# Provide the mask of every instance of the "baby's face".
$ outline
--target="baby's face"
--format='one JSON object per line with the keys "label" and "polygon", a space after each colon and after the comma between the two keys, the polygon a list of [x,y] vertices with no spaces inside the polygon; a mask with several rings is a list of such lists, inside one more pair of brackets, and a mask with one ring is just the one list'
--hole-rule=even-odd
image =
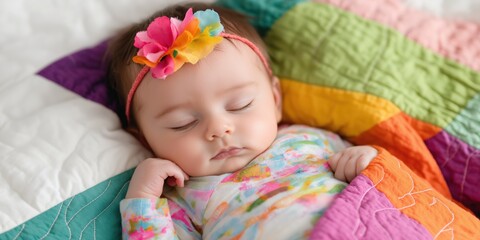
{"label": "baby's face", "polygon": [[141,132],[157,157],[173,161],[190,176],[216,175],[239,170],[270,146],[277,134],[277,124],[281,117],[281,102],[280,91],[277,78],[272,82],[256,54],[245,44],[237,42],[233,43],[224,39],[212,53],[195,65],[187,64],[164,80],[153,79],[149,73],[139,87],[134,98],[134,113]]}

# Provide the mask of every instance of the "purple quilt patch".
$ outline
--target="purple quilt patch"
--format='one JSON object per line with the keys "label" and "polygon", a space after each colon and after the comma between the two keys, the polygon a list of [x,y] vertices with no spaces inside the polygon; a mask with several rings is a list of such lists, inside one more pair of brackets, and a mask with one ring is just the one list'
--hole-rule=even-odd
{"label": "purple quilt patch", "polygon": [[323,216],[316,224],[311,234],[310,239],[432,239],[431,234],[420,224],[402,213],[392,205],[385,195],[376,189],[370,179],[363,175],[358,175],[337,197],[333,203],[327,210]]}
{"label": "purple quilt patch", "polygon": [[480,189],[477,184],[480,182],[480,151],[456,138],[444,131],[442,131],[426,141],[425,142],[427,146],[436,160],[448,184],[453,197],[474,211],[477,216],[480,216]]}
{"label": "purple quilt patch", "polygon": [[117,104],[115,101],[115,97],[109,92],[106,81],[107,66],[104,62],[104,56],[107,46],[107,42],[105,41],[93,47],[85,49],[79,51],[64,57],[54,62],[38,72],[37,74],[42,76],[80,95],[85,98],[101,104],[117,113]]}

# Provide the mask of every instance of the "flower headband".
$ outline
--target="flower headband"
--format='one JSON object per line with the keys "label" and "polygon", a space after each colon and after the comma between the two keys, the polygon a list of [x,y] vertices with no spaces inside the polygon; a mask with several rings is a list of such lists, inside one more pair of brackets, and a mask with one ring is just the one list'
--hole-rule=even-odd
{"label": "flower headband", "polygon": [[135,37],[134,46],[139,49],[136,56],[133,57],[133,62],[145,65],[139,73],[132,85],[127,97],[126,108],[126,112],[127,121],[130,121],[130,109],[134,94],[140,84],[147,73],[151,71],[153,77],[159,79],[164,79],[182,67],[186,63],[196,64],[201,59],[205,57],[212,52],[215,46],[224,38],[228,38],[238,40],[249,46],[259,57],[270,75],[272,74],[267,61],[258,48],[251,42],[245,38],[232,34],[225,33],[218,14],[212,10],[198,11],[193,14],[192,8],[189,8],[182,22],[176,18],[169,18],[165,16],[159,17],[149,24],[146,31],[141,31],[137,33]]}

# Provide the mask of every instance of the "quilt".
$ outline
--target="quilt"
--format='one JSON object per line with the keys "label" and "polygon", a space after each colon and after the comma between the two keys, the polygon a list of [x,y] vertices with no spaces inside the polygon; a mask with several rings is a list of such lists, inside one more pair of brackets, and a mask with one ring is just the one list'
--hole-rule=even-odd
{"label": "quilt", "polygon": [[[439,15],[438,5],[430,12],[421,1],[381,0],[361,1],[321,0],[315,1],[293,0],[218,0],[219,4],[251,15],[252,23],[264,37],[268,47],[274,73],[280,77],[284,98],[284,118],[285,122],[305,124],[337,132],[353,143],[373,145],[379,150],[379,155],[338,197],[312,230],[311,239],[479,239],[480,189],[476,184],[480,179],[480,26],[474,10],[465,20],[452,19],[458,12]],[[2,19],[16,19],[11,22],[2,22],[2,33],[6,40],[1,48],[0,117],[0,239],[119,239],[121,234],[118,204],[125,194],[133,169],[138,162],[152,154],[124,130],[116,113],[120,112],[105,86],[105,71],[103,59],[107,39],[120,27],[149,15],[153,11],[167,5],[167,1],[142,0],[133,5],[128,0],[60,3],[51,0],[40,3],[2,3]]]}

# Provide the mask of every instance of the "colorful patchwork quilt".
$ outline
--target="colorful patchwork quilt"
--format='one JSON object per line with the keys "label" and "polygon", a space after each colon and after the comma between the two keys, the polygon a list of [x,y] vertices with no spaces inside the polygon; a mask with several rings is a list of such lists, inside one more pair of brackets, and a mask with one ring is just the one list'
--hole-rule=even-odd
{"label": "colorful patchwork quilt", "polygon": [[[264,37],[275,74],[282,80],[284,122],[305,124],[337,132],[354,144],[375,146],[380,154],[334,201],[312,231],[310,239],[480,239],[480,175],[480,32],[480,24],[472,20],[449,18],[406,0],[320,0],[314,1],[292,0],[219,0],[219,4],[250,15],[252,23]],[[153,1],[140,1],[133,7],[125,1],[106,0],[102,3],[63,6],[66,10],[57,5],[51,8],[12,4],[2,16],[15,16],[17,21],[2,26],[2,33],[10,42],[0,49],[4,62],[0,82],[0,239],[119,239],[121,235],[119,201],[124,197],[134,166],[150,154],[140,143],[123,130],[117,112],[121,113],[106,87],[103,57],[106,47],[105,40],[120,27],[149,15],[153,10]],[[61,16],[45,22],[29,19],[41,19],[40,14]],[[156,8],[166,6],[166,1],[156,1]],[[90,17],[74,18],[73,12]],[[140,14],[134,17],[129,14],[134,10]]]}

